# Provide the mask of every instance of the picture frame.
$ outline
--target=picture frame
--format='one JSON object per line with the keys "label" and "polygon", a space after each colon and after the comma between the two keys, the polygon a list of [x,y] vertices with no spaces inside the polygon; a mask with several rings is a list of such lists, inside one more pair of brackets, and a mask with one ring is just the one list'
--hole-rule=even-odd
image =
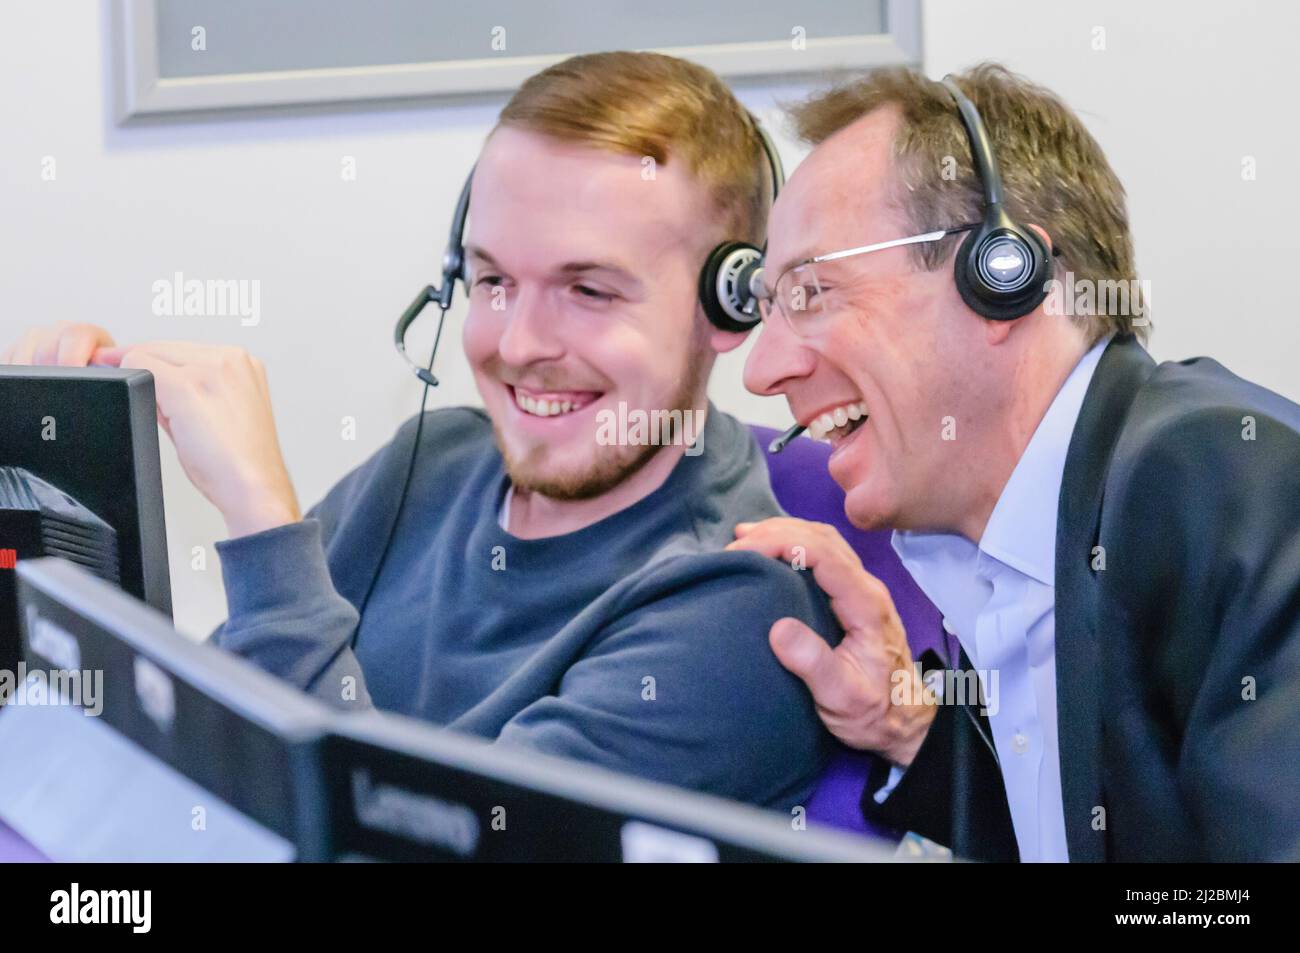
{"label": "picture frame", "polygon": [[[439,20],[438,5],[417,0],[332,0],[311,8],[315,39],[307,29],[295,34],[270,22],[271,38],[243,44],[258,61],[256,68],[222,67],[212,72],[177,75],[167,67],[179,42],[172,22],[169,49],[162,49],[163,19],[184,16],[173,0],[114,0],[114,32],[118,58],[117,121],[122,123],[227,110],[257,110],[421,100],[454,100],[502,94],[518,87],[527,77],[583,48],[514,55],[507,50],[491,51],[484,36],[483,51],[490,54],[406,62],[368,62],[366,49],[349,49],[349,41],[364,47],[363,31],[388,31],[378,38],[409,38],[416,24],[404,28],[402,18],[413,19],[443,45],[457,42],[447,31],[467,27],[478,13],[458,12],[454,25]],[[772,21],[788,21],[808,12],[807,4],[792,4],[787,0],[729,0],[737,9],[717,8],[714,33],[737,32],[737,42],[710,42],[651,48],[700,63],[730,80],[791,77],[840,70],[862,70],[884,65],[920,63],[921,0],[863,0],[862,19],[877,19],[881,32],[800,36],[798,23],[788,28],[791,36],[757,40],[743,35],[765,15]],[[601,24],[616,45],[595,48],[628,48],[618,42],[629,29],[616,22],[619,12],[647,11],[640,0],[608,1],[591,6],[605,15],[594,18],[593,35],[581,35],[573,44],[598,42]],[[252,30],[249,17],[285,12],[296,0],[279,0],[280,9],[240,10],[237,2],[203,7],[203,19],[245,15],[239,29]],[[529,0],[509,0],[492,5],[484,15],[510,23],[512,5],[520,16],[543,17]],[[321,18],[343,22],[354,13],[367,19],[353,21],[354,30],[326,30]],[[860,13],[841,4],[824,8],[841,20]],[[194,26],[194,43],[207,43],[207,27]],[[328,54],[344,65],[320,65],[313,62]],[[662,17],[649,22],[669,30],[670,21]],[[331,47],[323,52],[305,46],[312,43]]]}

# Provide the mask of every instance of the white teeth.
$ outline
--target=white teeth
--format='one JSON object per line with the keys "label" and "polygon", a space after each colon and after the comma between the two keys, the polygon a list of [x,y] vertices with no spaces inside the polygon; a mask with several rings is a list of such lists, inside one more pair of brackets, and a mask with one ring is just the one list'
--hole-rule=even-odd
{"label": "white teeth", "polygon": [[808,424],[807,429],[809,435],[815,439],[826,440],[832,431],[845,427],[852,421],[856,421],[868,417],[865,402],[860,401],[839,406],[823,413]]}
{"label": "white teeth", "polygon": [[555,416],[571,412],[576,405],[571,401],[559,401],[535,398],[515,390],[516,405],[529,414],[542,417]]}

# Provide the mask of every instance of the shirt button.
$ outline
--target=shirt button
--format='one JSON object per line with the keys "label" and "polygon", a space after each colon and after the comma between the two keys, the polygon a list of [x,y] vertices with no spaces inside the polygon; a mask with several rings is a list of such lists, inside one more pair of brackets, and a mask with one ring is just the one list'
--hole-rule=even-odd
{"label": "shirt button", "polygon": [[955,631],[952,625],[946,617],[942,621],[942,626],[945,632],[951,635],[956,635]]}
{"label": "shirt button", "polygon": [[1016,733],[1013,738],[1013,749],[1016,754],[1023,754],[1028,750],[1029,744],[1029,739],[1024,733]]}

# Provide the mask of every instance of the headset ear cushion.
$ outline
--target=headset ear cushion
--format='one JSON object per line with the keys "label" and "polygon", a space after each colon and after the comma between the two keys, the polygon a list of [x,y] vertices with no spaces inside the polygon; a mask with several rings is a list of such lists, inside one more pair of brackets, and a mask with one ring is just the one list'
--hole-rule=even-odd
{"label": "headset ear cushion", "polygon": [[977,295],[971,280],[972,270],[970,264],[976,242],[986,230],[982,227],[968,233],[960,245],[954,259],[954,272],[955,284],[964,303],[974,312],[984,317],[993,317],[988,312],[988,304]]}
{"label": "headset ear cushion", "polygon": [[1026,246],[1032,262],[1031,275],[1023,290],[1012,296],[1000,295],[979,279],[977,258],[990,234],[994,230],[985,225],[970,233],[962,243],[954,260],[954,277],[959,294],[970,309],[985,318],[1000,321],[1015,320],[1031,312],[1046,298],[1048,291],[1047,284],[1053,272],[1053,261],[1046,243],[1035,230],[1016,226],[1008,229]]}
{"label": "headset ear cushion", "polygon": [[756,247],[745,242],[731,241],[716,246],[707,258],[701,271],[698,292],[701,307],[706,317],[714,327],[724,331],[738,333],[748,332],[759,322],[756,311],[752,316],[744,310],[750,302],[748,277],[761,261],[762,251]]}

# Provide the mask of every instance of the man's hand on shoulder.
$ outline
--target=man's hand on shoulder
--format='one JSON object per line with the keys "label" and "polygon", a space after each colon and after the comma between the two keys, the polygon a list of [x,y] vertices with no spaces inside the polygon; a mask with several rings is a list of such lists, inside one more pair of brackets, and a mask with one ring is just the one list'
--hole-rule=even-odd
{"label": "man's hand on shoulder", "polygon": [[[812,571],[816,582],[826,594],[846,635],[835,649],[798,619],[782,618],[773,625],[768,636],[771,647],[781,664],[807,684],[826,729],[854,749],[877,751],[897,765],[908,766],[919,750],[935,714],[935,707],[921,703],[894,704],[894,689],[900,677],[918,680],[904,628],[885,585],[865,570],[856,554],[832,526],[791,518],[772,518],[756,524],[739,524],[729,549],[754,551]],[[917,684],[901,697],[914,700],[927,697],[922,685]]]}

